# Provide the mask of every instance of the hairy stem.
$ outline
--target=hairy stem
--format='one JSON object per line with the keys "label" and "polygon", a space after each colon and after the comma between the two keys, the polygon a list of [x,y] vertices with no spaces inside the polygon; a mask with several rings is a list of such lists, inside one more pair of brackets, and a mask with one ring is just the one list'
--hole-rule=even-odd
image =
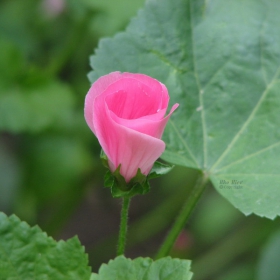
{"label": "hairy stem", "polygon": [[165,240],[159,250],[156,256],[156,260],[157,259],[167,256],[178,236],[186,224],[189,217],[191,213],[205,189],[208,182],[208,176],[206,176],[203,172],[200,177],[198,179],[196,184],[192,190],[181,210],[174,223]]}
{"label": "hairy stem", "polygon": [[129,206],[130,202],[130,198],[128,197],[124,197],[122,206],[121,215],[120,227],[118,243],[117,255],[124,255],[125,249],[127,232],[128,214]]}

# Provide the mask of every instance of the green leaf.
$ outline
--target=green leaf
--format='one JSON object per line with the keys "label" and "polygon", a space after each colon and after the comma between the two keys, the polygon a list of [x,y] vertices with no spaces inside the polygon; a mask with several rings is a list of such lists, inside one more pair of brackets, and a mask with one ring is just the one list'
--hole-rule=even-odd
{"label": "green leaf", "polygon": [[277,231],[272,237],[264,249],[262,254],[261,257],[258,269],[258,275],[257,279],[260,280],[266,279],[269,280],[279,280],[280,278],[280,269],[279,265],[280,253],[280,231]]}
{"label": "green leaf", "polygon": [[6,86],[10,84],[14,84],[17,81],[24,71],[26,66],[24,65],[24,61],[23,56],[19,49],[11,42],[0,37],[0,43],[2,51],[1,50],[0,57],[0,73],[1,77],[0,84]]}
{"label": "green leaf", "polygon": [[0,94],[0,131],[3,130],[9,131],[14,133],[25,132],[37,132],[50,127],[60,127],[70,122],[74,107],[74,97],[72,91],[68,86],[56,81],[45,81],[38,85],[33,85],[30,87],[20,87],[5,89],[1,89]]}
{"label": "green leaf", "polygon": [[116,1],[104,0],[101,1],[97,0],[83,0],[83,2],[89,6],[87,7],[99,11],[95,15],[92,20],[92,28],[98,32],[98,34],[109,35],[113,34],[117,31],[121,29],[126,25],[130,18],[132,16],[136,13],[137,9],[143,5],[144,0],[120,0]]}
{"label": "green leaf", "polygon": [[159,177],[166,174],[172,170],[174,166],[166,163],[165,164],[158,161],[157,160],[154,164],[152,169],[148,175],[148,180],[151,179]]}
{"label": "green leaf", "polygon": [[120,256],[113,260],[112,260],[107,264],[103,264],[100,268],[98,274],[93,274],[90,280],[113,280],[117,279],[126,280],[156,280],[154,279],[163,280],[190,280],[192,277],[192,272],[190,272],[190,261],[188,260],[173,259],[170,257],[163,258],[155,261],[149,258],[138,258],[133,260],[123,257],[125,256]]}
{"label": "green leaf", "polygon": [[[172,163],[205,171],[217,190],[237,208],[247,215],[252,213],[271,218],[280,215],[280,178],[279,174],[280,134],[280,19],[279,14],[280,2],[275,0],[254,0],[232,1],[214,0],[210,1],[194,0],[156,0],[147,2],[145,8],[139,12],[137,17],[131,21],[125,32],[117,34],[114,38],[101,40],[95,55],[91,57],[91,65],[94,70],[88,75],[92,83],[100,76],[116,70],[145,73],[156,78],[167,85],[171,99],[170,104],[180,103],[180,107],[173,114],[166,128],[163,139],[166,143],[166,150],[162,158]],[[220,187],[220,180],[229,180],[231,188]],[[241,188],[236,188],[233,180],[242,181]]]}
{"label": "green leaf", "polygon": [[3,209],[5,211],[11,211],[13,203],[18,199],[18,191],[20,187],[20,178],[21,174],[20,165],[18,161],[18,154],[12,151],[8,147],[4,140],[0,141],[0,176],[1,180],[0,185],[0,209]]}
{"label": "green leaf", "polygon": [[78,239],[75,237],[67,241],[63,241],[55,242],[52,238],[47,236],[40,228],[36,226],[32,228],[24,222],[21,222],[15,215],[8,217],[4,214],[0,212],[0,279],[11,280],[33,279],[44,280],[62,279],[69,280],[71,279],[76,280],[89,280],[91,271],[88,265],[88,258]]}

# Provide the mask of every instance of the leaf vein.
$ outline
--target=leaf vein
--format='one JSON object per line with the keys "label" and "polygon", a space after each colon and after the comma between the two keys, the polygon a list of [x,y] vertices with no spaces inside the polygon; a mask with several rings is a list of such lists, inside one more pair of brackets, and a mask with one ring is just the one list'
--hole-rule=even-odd
{"label": "leaf vein", "polygon": [[264,28],[265,18],[262,22],[259,35],[260,54],[260,59],[261,65],[262,75],[267,86],[268,83],[267,78],[267,77],[264,66],[264,44],[263,40],[264,32]]}
{"label": "leaf vein", "polygon": [[280,141],[278,142],[277,142],[271,145],[256,152],[244,157],[229,164],[215,171],[214,173],[217,174],[217,172],[218,172],[233,165],[237,164],[248,159],[258,155],[268,150],[272,149],[277,146],[280,145]]}
{"label": "leaf vein", "polygon": [[[243,175],[248,176],[273,176],[280,177],[280,174],[264,173],[227,173],[224,175],[228,176],[228,175],[243,176]],[[216,174],[214,175],[218,177],[223,175],[224,174]]]}
{"label": "leaf vein", "polygon": [[170,118],[169,122],[172,126],[174,130],[185,147],[186,149],[189,153],[193,161],[196,165],[197,168],[199,168],[198,162],[196,160],[189,147],[186,141],[185,142],[181,134],[177,129],[173,121]]}
{"label": "leaf vein", "polygon": [[226,60],[225,61],[214,73],[208,80],[205,84],[202,90],[203,92],[204,93],[206,89],[210,84],[211,82],[220,71],[223,70],[224,67],[231,61],[232,57],[232,55]]}
{"label": "leaf vein", "polygon": [[203,148],[204,160],[203,167],[206,168],[207,164],[207,142],[206,140],[207,136],[206,127],[205,114],[205,110],[203,100],[203,92],[201,88],[201,87],[197,70],[196,61],[195,49],[194,42],[194,36],[193,31],[194,33],[194,28],[192,16],[193,11],[192,8],[192,0],[189,0],[189,14],[191,29],[190,34],[191,32],[191,34],[192,53],[194,72],[194,74],[198,90],[199,98],[199,107],[202,109],[200,110],[201,114],[202,129],[203,137]]}
{"label": "leaf vein", "polygon": [[259,108],[269,92],[269,91],[274,84],[277,80],[277,76],[279,75],[280,67],[278,67],[278,68],[270,83],[268,84],[266,88],[261,95],[259,100],[258,102],[247,119],[241,127],[230,143],[219,158],[218,159],[212,166],[209,171],[211,172],[209,173],[213,172],[214,168],[220,163],[229,152],[235,144],[242,134],[246,128],[250,123],[254,117]]}

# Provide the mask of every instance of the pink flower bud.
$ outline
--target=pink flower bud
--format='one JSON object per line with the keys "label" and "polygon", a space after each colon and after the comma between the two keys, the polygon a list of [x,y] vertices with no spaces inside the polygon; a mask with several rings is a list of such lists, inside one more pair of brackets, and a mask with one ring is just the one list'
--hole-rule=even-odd
{"label": "pink flower bud", "polygon": [[155,161],[158,159],[165,149],[165,144],[161,139],[165,127],[169,118],[179,104],[175,104],[168,115],[164,117],[168,106],[169,98],[167,88],[157,80],[145,75],[128,73],[112,72],[110,74],[100,77],[91,87],[86,96],[85,103],[85,118],[88,125],[98,139],[100,144],[108,158],[109,167],[113,173],[121,163],[120,173],[128,183],[136,174],[139,167],[143,175],[148,175]]}
{"label": "pink flower bud", "polygon": [[42,2],[42,6],[45,13],[47,15],[51,17],[54,17],[62,13],[66,6],[65,0],[43,0]]}

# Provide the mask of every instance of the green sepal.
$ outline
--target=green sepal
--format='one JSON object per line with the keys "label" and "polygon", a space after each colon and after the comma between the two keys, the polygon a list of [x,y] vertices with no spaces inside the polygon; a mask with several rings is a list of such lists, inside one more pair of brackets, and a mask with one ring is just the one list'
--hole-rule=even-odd
{"label": "green sepal", "polygon": [[147,180],[142,184],[136,183],[138,184],[133,185],[131,189],[127,191],[123,191],[118,188],[117,184],[114,184],[112,188],[111,189],[112,196],[116,198],[123,197],[132,197],[139,194],[145,194],[149,192],[150,188],[149,182]]}
{"label": "green sepal", "polygon": [[[132,197],[138,194],[147,194],[150,190],[150,185],[148,180],[156,178],[169,172],[175,166],[169,164],[156,161],[153,167],[148,176],[142,174],[141,170],[142,169],[138,168],[137,173],[130,181],[129,183],[126,182],[124,177],[120,174],[121,165],[119,165],[117,169],[113,172],[109,170],[105,173],[104,182],[105,187],[111,188],[112,196],[117,198],[122,197]],[[109,169],[108,158],[102,149],[101,151],[100,157],[104,166]]]}
{"label": "green sepal", "polygon": [[109,169],[105,174],[104,179],[104,186],[109,188],[113,188],[112,187],[114,183],[114,177]]}
{"label": "green sepal", "polygon": [[132,186],[132,184],[126,182],[124,177],[120,174],[121,165],[119,165],[117,169],[112,173],[115,179],[115,181],[117,185],[118,188],[122,191],[126,192],[130,190]]}
{"label": "green sepal", "polygon": [[167,163],[163,163],[158,161],[156,161],[153,166],[152,170],[150,172],[147,177],[148,179],[148,180],[159,177],[166,174],[171,171],[174,167],[175,166]]}
{"label": "green sepal", "polygon": [[129,183],[126,183],[124,177],[120,174],[120,170],[121,166],[120,164],[117,169],[112,173],[109,170],[105,175],[105,187],[110,187],[111,189],[112,196],[116,198],[123,197],[132,197],[138,194],[145,194],[150,191],[150,186],[146,176],[142,174],[140,168],[138,170],[136,175],[131,179]]}
{"label": "green sepal", "polygon": [[100,154],[100,158],[102,162],[102,163],[105,167],[109,169],[108,161],[108,157],[107,156],[104,152],[102,148]]}

